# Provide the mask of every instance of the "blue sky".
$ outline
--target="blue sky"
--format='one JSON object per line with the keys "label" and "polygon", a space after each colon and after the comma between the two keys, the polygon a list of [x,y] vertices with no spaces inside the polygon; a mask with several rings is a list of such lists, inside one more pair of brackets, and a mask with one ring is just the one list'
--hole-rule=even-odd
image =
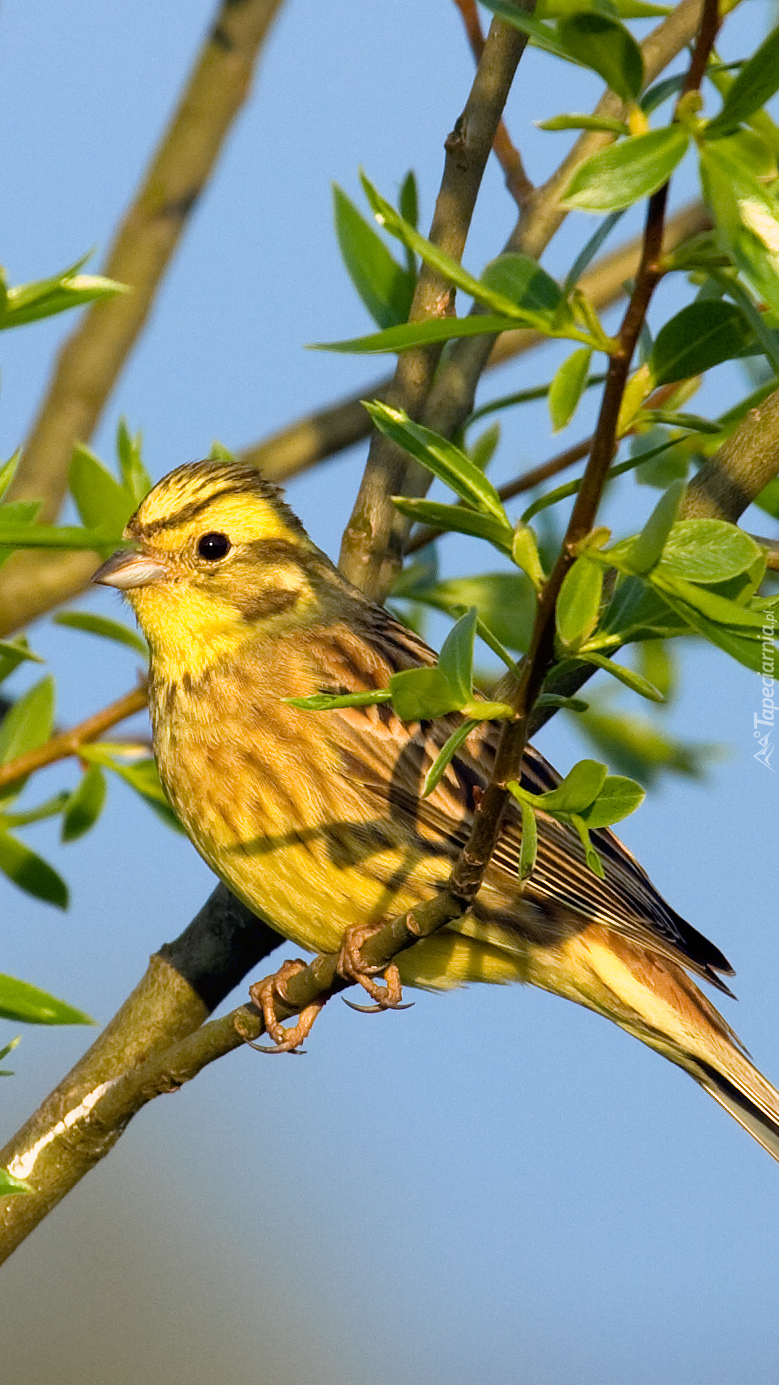
{"label": "blue sky", "polygon": [[[178,1097],[158,1101],[135,1121],[118,1148],[14,1258],[5,1273],[9,1385],[53,1369],[65,1383],[103,1381],[109,1352],[114,1381],[219,1379],[250,1368],[292,1382],[307,1375],[313,1354],[319,1379],[459,1385],[471,1380],[555,1382],[773,1382],[777,1357],[778,1167],[685,1076],[612,1026],[535,990],[475,988],[443,997],[420,995],[413,1010],[366,1020],[333,1001],[300,1059],[265,1059],[247,1051],[214,1066]],[[390,196],[410,166],[417,170],[426,225],[440,177],[443,141],[462,105],[473,72],[455,8],[444,0],[365,7],[292,0],[275,27],[255,87],[93,444],[108,459],[119,414],[144,433],[146,462],[154,477],[207,452],[213,437],[236,448],[383,374],[388,364],[303,351],[304,342],[355,335],[368,325],[339,260],[329,212],[331,179],[356,197],[358,165]],[[212,8],[202,0],[127,7],[7,2],[0,15],[3,61],[2,256],[13,281],[42,276],[107,243],[207,27]],[[766,1075],[779,1082],[779,953],[775,897],[777,778],[753,761],[752,722],[760,681],[713,650],[696,648],[685,658],[683,693],[668,715],[676,734],[729,746],[703,783],[666,780],[622,833],[671,903],[720,945],[737,968],[740,1002],[725,1011]],[[33,979],[106,1021],[142,972],[149,953],[188,922],[213,883],[202,861],[118,786],[96,832],[63,851],[46,824],[29,838],[66,873],[74,899],[64,918],[1,884],[6,920],[3,970]],[[566,136],[535,131],[532,120],[594,104],[599,86],[536,54],[523,64],[508,110],[509,126],[537,180],[564,151]],[[32,640],[60,676],[60,720],[68,724],[122,692],[135,680],[134,656],[41,623]],[[0,456],[21,441],[68,323],[62,319],[11,334],[3,342]],[[334,557],[365,455],[358,450],[289,485],[289,498],[317,541]],[[26,1031],[13,1078],[3,1089],[10,1132],[84,1048],[84,1031]],[[476,270],[500,248],[515,219],[497,167],[490,167],[465,259]],[[542,407],[508,422],[494,473],[499,481],[555,450]],[[547,352],[496,374],[484,397],[549,378],[556,357]],[[563,769],[582,751],[571,728],[558,719],[544,733],[542,748]],[[718,412],[744,384],[722,371],[699,404]],[[558,273],[583,227],[572,217],[544,259]],[[653,502],[653,492],[632,488],[617,524],[629,528]],[[481,555],[453,541],[444,556],[445,571],[475,571]],[[748,35],[763,31],[770,7],[745,6]],[[99,592],[89,605],[118,615],[114,594]],[[692,175],[683,172],[677,201],[693,195]],[[23,1313],[35,1302],[32,1339]]]}

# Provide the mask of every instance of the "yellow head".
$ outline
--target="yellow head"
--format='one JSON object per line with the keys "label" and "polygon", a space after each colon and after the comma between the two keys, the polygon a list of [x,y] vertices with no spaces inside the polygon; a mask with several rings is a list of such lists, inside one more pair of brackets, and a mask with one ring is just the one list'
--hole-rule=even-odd
{"label": "yellow head", "polygon": [[344,587],[325,555],[315,547],[274,486],[263,480],[254,468],[237,463],[202,461],[177,468],[151,490],[127,525],[123,536],[134,543],[134,551],[119,551],[98,570],[93,580],[126,591],[150,648],[156,670],[174,678],[186,669],[193,676],[249,638],[308,622],[328,589]]}

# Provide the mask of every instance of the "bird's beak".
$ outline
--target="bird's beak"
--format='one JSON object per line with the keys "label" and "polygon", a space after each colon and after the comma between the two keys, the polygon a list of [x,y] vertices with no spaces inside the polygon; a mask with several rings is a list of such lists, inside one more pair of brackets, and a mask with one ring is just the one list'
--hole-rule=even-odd
{"label": "bird's beak", "polygon": [[131,551],[121,550],[111,556],[95,573],[91,579],[93,583],[101,584],[124,590],[146,586],[163,579],[168,575],[166,570],[159,562],[144,554]]}

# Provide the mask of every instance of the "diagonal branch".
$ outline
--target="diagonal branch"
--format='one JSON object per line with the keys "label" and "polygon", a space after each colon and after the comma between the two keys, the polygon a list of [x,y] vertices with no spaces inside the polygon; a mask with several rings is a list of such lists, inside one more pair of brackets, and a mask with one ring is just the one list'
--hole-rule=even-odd
{"label": "diagonal branch", "polygon": [[[466,105],[446,143],[446,160],[429,239],[452,258],[461,259],[481,180],[516,68],[527,42],[526,36],[499,20],[493,20]],[[387,496],[407,492],[409,456],[383,435],[374,432],[361,487],[343,539],[340,564],[346,576],[370,596],[385,591],[400,559],[399,514]],[[421,415],[443,347],[413,348],[399,355],[388,402],[407,411],[412,418]],[[449,315],[453,310],[454,289],[435,271],[423,264],[417,283],[410,315],[412,321]],[[519,8],[532,10],[535,0],[518,0]]]}

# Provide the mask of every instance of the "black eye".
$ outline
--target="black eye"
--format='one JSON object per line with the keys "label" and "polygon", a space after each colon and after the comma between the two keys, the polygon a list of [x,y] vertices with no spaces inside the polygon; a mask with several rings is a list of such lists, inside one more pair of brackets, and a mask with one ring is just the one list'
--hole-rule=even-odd
{"label": "black eye", "polygon": [[210,532],[200,537],[197,544],[197,552],[200,557],[209,561],[216,561],[225,557],[232,547],[228,535],[218,532]]}

